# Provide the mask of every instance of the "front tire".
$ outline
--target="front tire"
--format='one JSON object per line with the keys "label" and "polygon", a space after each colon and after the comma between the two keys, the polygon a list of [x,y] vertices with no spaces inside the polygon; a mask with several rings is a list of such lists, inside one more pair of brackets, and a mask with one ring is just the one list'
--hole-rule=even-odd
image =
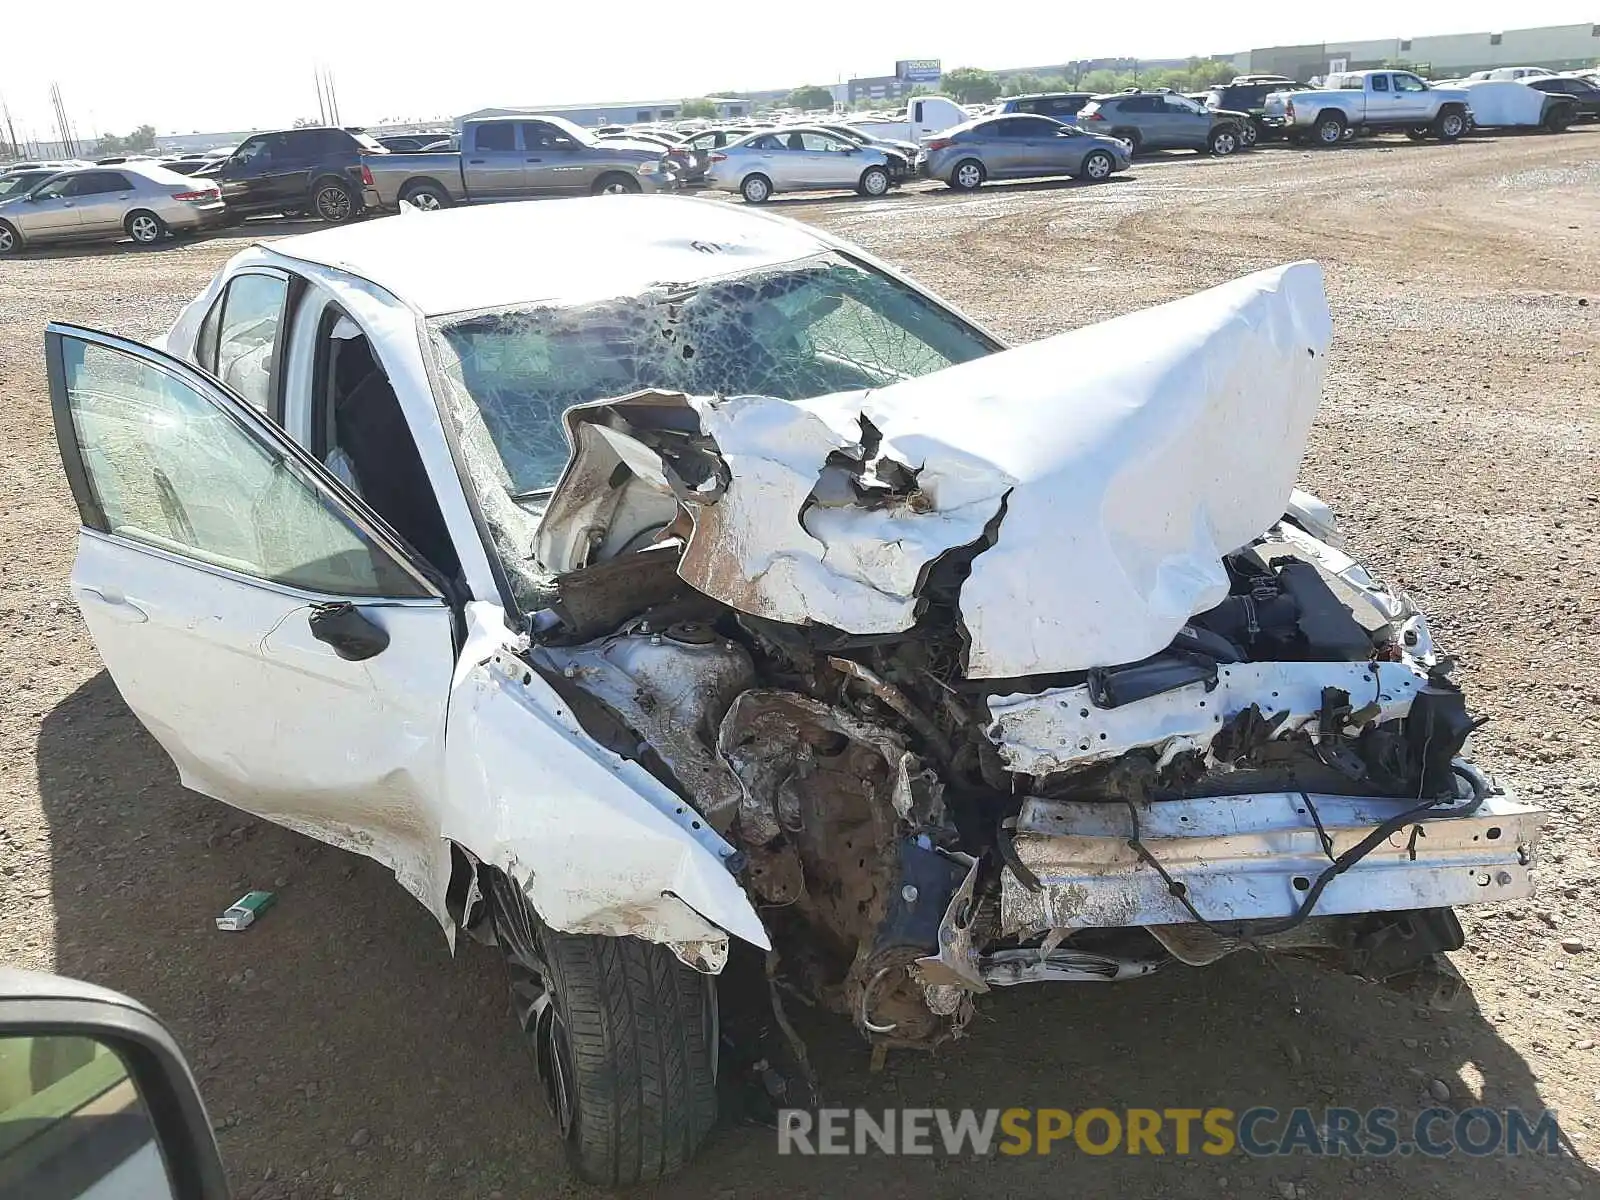
{"label": "front tire", "polygon": [[338,181],[328,180],[317,185],[313,198],[313,208],[318,218],[327,223],[340,224],[350,221],[357,213],[356,199],[348,186]]}
{"label": "front tire", "polygon": [[1313,128],[1313,136],[1318,144],[1325,147],[1330,147],[1338,144],[1344,140],[1348,126],[1344,117],[1336,112],[1319,116]]}
{"label": "front tire", "polygon": [[1103,150],[1095,150],[1086,155],[1081,164],[1080,173],[1082,177],[1093,182],[1102,182],[1109,178],[1115,169],[1115,164],[1110,154]]}
{"label": "front tire", "polygon": [[761,204],[767,202],[772,194],[772,184],[764,175],[752,174],[743,180],[740,187],[741,195],[745,202],[752,204]]}
{"label": "front tire", "polygon": [[1254,149],[1261,139],[1261,130],[1256,121],[1252,119],[1244,124],[1239,131],[1240,148],[1248,150]]}
{"label": "front tire", "polygon": [[986,178],[986,171],[982,163],[975,159],[968,158],[960,161],[952,170],[949,180],[950,187],[962,191],[973,191],[982,186]]}
{"label": "front tire", "polygon": [[881,197],[887,193],[891,185],[891,181],[888,172],[881,166],[872,166],[864,170],[858,183],[857,190],[861,195],[871,197]]}
{"label": "front tire", "polygon": [[1561,133],[1566,131],[1574,121],[1574,110],[1571,105],[1559,104],[1551,107],[1545,115],[1543,125],[1546,131],[1553,133]]}
{"label": "front tire", "polygon": [[1442,141],[1456,141],[1467,132],[1467,123],[1465,115],[1458,109],[1447,109],[1439,114],[1433,126],[1433,133]]}
{"label": "front tire", "polygon": [[664,946],[633,938],[562,934],[535,924],[538,961],[528,962],[507,943],[513,1003],[533,1048],[572,1168],[584,1181],[609,1188],[659,1180],[686,1165],[714,1126],[717,1115],[716,1056],[718,1032],[714,978],[687,968]]}
{"label": "front tire", "polygon": [[8,257],[19,253],[22,247],[22,239],[15,227],[5,221],[0,221],[0,257]]}
{"label": "front tire", "polygon": [[618,173],[614,173],[600,177],[593,186],[592,194],[597,196],[608,195],[639,194],[643,189],[637,177]]}
{"label": "front tire", "polygon": [[168,227],[162,219],[148,210],[136,210],[128,215],[125,221],[125,230],[133,241],[142,246],[154,245],[168,235]]}
{"label": "front tire", "polygon": [[1224,157],[1232,155],[1239,149],[1240,139],[1236,130],[1230,126],[1224,126],[1211,132],[1208,143],[1210,153],[1215,156]]}

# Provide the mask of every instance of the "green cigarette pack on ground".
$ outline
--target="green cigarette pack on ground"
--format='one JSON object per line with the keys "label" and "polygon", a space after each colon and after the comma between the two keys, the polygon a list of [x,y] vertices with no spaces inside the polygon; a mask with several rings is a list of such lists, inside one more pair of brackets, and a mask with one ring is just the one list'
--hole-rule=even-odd
{"label": "green cigarette pack on ground", "polygon": [[228,907],[225,912],[216,918],[216,925],[219,930],[230,931],[244,930],[254,923],[258,916],[271,907],[275,900],[274,892],[252,890]]}

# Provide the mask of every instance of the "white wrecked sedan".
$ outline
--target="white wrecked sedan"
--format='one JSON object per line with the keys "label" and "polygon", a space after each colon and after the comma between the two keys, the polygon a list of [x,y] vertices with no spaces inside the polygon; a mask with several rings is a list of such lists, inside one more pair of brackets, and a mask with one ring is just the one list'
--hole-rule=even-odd
{"label": "white wrecked sedan", "polygon": [[928,1046],[959,1032],[994,986],[1135,978],[1173,961],[1204,966],[1241,947],[1315,953],[1376,980],[1404,975],[1461,943],[1451,905],[1526,896],[1543,813],[1520,804],[1459,756],[1473,723],[1415,607],[1341,552],[1328,509],[1293,487],[1317,404],[1331,328],[1318,267],[1296,264],[1014,350],[864,253],[812,229],[705,200],[620,197],[462,210],[360,224],[244,250],[181,316],[161,350],[73,326],[51,325],[46,348],[60,446],[83,522],[71,586],[110,674],[193,789],[386,864],[452,937],[462,928],[504,948],[516,1002],[579,1173],[611,1184],[655,1177],[684,1163],[715,1121],[719,976],[734,940],[768,952],[766,968],[846,1014],[872,1042]]}

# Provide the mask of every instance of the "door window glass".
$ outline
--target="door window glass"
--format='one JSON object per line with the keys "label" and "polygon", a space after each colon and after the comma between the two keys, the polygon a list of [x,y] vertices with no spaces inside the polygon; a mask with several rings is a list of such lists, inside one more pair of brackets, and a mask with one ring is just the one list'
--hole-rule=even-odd
{"label": "door window glass", "polygon": [[549,124],[540,122],[531,122],[522,124],[523,147],[529,150],[571,150],[577,148],[577,143],[563,131]]}
{"label": "door window glass", "polygon": [[427,594],[420,584],[330,502],[298,464],[282,456],[193,387],[151,363],[112,347],[66,338],[62,344],[67,403],[85,471],[108,532],[250,576],[325,594],[359,596],[415,596]]}
{"label": "door window glass", "polygon": [[1389,77],[1384,75],[1376,75],[1371,78],[1371,89],[1375,92],[1389,92]]}
{"label": "door window glass", "polygon": [[60,197],[67,193],[67,189],[75,180],[77,176],[66,175],[59,176],[40,187],[33,194],[35,200],[52,199]]}
{"label": "door window glass", "polygon": [[1427,89],[1420,79],[1410,75],[1396,74],[1393,78],[1396,92],[1420,92]]}
{"label": "door window glass", "polygon": [[122,173],[107,171],[93,171],[83,173],[73,177],[63,194],[71,196],[86,196],[131,190],[131,184]]}
{"label": "door window glass", "polygon": [[277,276],[258,274],[241,274],[230,283],[224,300],[218,333],[214,374],[264,415],[272,415],[273,381],[277,347],[288,287],[287,281]]}
{"label": "door window glass", "polygon": [[497,122],[478,126],[475,131],[475,146],[480,151],[512,151],[516,149],[516,126],[510,122]]}

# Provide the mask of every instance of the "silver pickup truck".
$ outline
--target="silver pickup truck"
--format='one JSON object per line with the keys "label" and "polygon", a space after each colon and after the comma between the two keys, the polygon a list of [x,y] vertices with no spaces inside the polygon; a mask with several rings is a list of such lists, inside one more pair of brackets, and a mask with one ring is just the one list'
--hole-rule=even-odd
{"label": "silver pickup truck", "polygon": [[542,116],[484,118],[464,122],[458,151],[376,154],[365,157],[379,207],[394,209],[403,201],[425,211],[463,204],[539,197],[670,190],[678,181],[662,150],[607,144],[560,117]]}
{"label": "silver pickup truck", "polygon": [[1470,130],[1472,120],[1468,92],[1457,89],[1433,87],[1410,72],[1374,70],[1331,75],[1323,89],[1273,93],[1265,100],[1263,125],[1280,130],[1292,140],[1309,140],[1320,145],[1335,145],[1358,131],[1404,132],[1416,140],[1430,135],[1453,142]]}

